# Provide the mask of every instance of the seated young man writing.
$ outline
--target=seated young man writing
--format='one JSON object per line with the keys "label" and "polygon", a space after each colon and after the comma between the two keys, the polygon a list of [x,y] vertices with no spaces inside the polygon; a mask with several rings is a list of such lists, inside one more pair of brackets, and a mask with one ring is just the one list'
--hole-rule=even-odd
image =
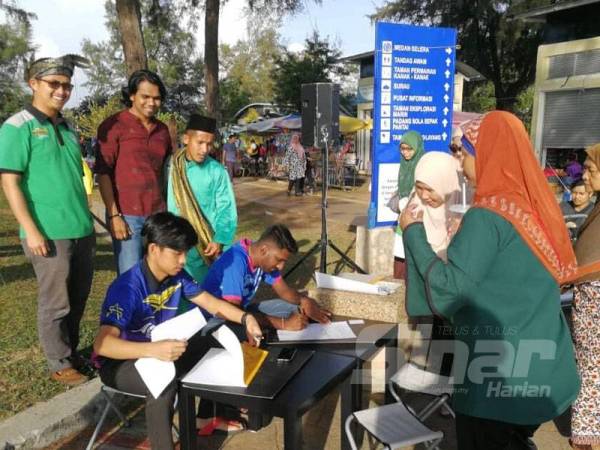
{"label": "seated young man writing", "polygon": [[156,400],[149,392],[133,364],[138,358],[151,357],[166,361],[174,361],[178,375],[187,372],[216,341],[211,337],[203,337],[198,333],[187,342],[176,340],[150,341],[151,331],[157,325],[176,316],[180,306],[180,301],[185,298],[209,313],[243,325],[249,342],[253,345],[262,337],[261,329],[253,316],[229,303],[216,298],[201,288],[183,269],[186,259],[186,252],[198,242],[193,228],[187,220],[165,212],[152,215],[146,221],[142,230],[144,257],[140,262],[118,277],[109,287],[101,310],[100,329],[94,343],[94,350],[98,357],[100,378],[106,385],[128,392],[146,395],[146,420],[150,444],[154,450],[173,449],[171,430],[176,384],[174,380]]}
{"label": "seated young man writing", "polygon": [[[302,294],[287,284],[280,274],[290,256],[298,251],[297,244],[287,227],[279,223],[266,229],[257,241],[242,239],[221,255],[221,257],[211,265],[202,285],[203,289],[215,296],[237,305],[246,311],[256,313],[256,317],[264,327],[286,330],[300,330],[306,327],[309,319],[322,323],[329,323],[331,313],[320,307],[314,299]],[[271,285],[278,298],[255,303],[251,303],[262,281]],[[211,319],[206,328],[212,328],[217,321]]]}

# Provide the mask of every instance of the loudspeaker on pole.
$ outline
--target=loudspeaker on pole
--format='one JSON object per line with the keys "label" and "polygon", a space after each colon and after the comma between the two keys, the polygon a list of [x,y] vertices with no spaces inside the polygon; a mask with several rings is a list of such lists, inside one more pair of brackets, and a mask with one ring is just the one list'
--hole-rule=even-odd
{"label": "loudspeaker on pole", "polygon": [[311,83],[301,85],[302,127],[302,144],[305,146],[313,146],[319,148],[325,147],[325,143],[323,139],[322,127],[326,126],[328,137],[330,142],[336,142],[339,136],[339,93],[340,89],[339,85],[332,83]]}

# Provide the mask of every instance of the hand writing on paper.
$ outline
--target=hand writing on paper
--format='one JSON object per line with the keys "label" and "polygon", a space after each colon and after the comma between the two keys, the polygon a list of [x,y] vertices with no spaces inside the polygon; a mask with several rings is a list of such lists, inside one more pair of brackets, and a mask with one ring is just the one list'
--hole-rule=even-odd
{"label": "hand writing on paper", "polygon": [[307,326],[308,322],[308,318],[304,315],[299,313],[294,313],[284,320],[284,330],[293,331],[298,331],[303,329]]}
{"label": "hand writing on paper", "polygon": [[311,319],[323,324],[329,323],[332,313],[325,309],[320,308],[315,300],[307,296],[303,296],[300,301],[300,309],[301,313]]}
{"label": "hand writing on paper", "polygon": [[167,340],[157,341],[152,343],[153,347],[153,357],[163,361],[176,361],[185,351],[187,346],[187,342],[182,340],[169,339]]}

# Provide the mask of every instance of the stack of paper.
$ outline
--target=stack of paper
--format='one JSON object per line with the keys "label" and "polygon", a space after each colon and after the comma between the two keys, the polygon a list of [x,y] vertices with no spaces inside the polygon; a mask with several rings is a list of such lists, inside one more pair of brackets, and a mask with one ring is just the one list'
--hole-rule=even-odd
{"label": "stack of paper", "polygon": [[336,276],[315,272],[316,283],[318,288],[323,288],[362,293],[378,295],[390,295],[396,291],[401,285],[397,283],[381,281],[377,275],[365,275],[353,273],[346,273]]}
{"label": "stack of paper", "polygon": [[224,348],[212,348],[181,381],[188,383],[208,385],[246,387],[248,386],[262,365],[268,353],[263,350],[251,347],[245,343],[240,345],[238,337],[224,324],[212,334]]}

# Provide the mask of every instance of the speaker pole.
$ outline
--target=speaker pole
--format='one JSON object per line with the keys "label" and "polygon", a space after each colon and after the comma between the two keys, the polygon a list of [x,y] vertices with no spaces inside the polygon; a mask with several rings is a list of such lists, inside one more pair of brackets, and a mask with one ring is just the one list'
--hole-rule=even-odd
{"label": "speaker pole", "polygon": [[321,237],[297,263],[283,275],[286,279],[298,267],[314,254],[320,250],[320,262],[319,269],[321,273],[326,273],[327,267],[327,246],[331,247],[340,257],[346,263],[359,273],[366,274],[367,272],[359,266],[336,246],[328,237],[327,220],[327,214],[328,200],[327,196],[328,186],[328,171],[329,135],[327,125],[323,125],[320,130],[323,138],[324,146],[322,149],[322,187],[321,210]]}
{"label": "speaker pole", "polygon": [[327,248],[328,236],[326,211],[328,206],[328,197],[327,199],[328,184],[328,133],[326,125],[322,125],[321,132],[325,146],[322,150],[322,181],[321,216],[321,230],[320,247],[321,251],[320,260],[320,273],[326,273]]}

